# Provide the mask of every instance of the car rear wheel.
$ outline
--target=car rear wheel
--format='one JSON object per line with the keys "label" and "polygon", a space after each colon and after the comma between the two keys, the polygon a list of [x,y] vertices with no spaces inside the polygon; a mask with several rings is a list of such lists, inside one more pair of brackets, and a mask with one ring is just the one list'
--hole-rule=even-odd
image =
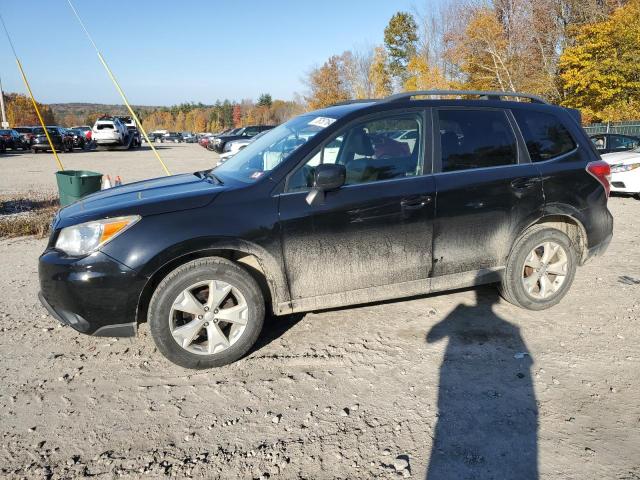
{"label": "car rear wheel", "polygon": [[160,352],[172,362],[185,368],[200,369],[223,366],[237,360],[247,353],[257,339],[262,328],[265,313],[264,300],[260,289],[253,277],[237,264],[223,258],[211,257],[188,262],[173,271],[157,286],[150,303],[148,313],[151,334]]}
{"label": "car rear wheel", "polygon": [[517,241],[510,255],[500,288],[502,296],[512,304],[531,310],[543,310],[557,304],[567,293],[574,279],[578,259],[576,250],[569,237],[563,232],[559,230],[542,226],[538,226],[530,229]]}

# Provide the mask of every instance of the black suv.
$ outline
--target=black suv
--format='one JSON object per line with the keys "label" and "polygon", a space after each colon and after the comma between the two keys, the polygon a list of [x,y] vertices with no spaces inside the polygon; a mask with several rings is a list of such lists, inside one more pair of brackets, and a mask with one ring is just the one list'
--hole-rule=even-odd
{"label": "black suv", "polygon": [[[74,144],[73,135],[64,128],[56,126],[47,126],[47,132],[56,150],[60,152],[64,151],[73,152]],[[38,153],[41,151],[46,151],[51,149],[49,141],[42,127],[35,127],[33,133],[34,137],[32,142],[31,147],[33,153]]]}
{"label": "black suv", "polygon": [[0,129],[0,138],[2,138],[5,146],[5,148],[10,148],[13,150],[21,149],[22,150],[28,150],[30,146],[29,142],[24,139],[19,132],[13,129]]}
{"label": "black suv", "polygon": [[[53,316],[82,333],[104,336],[134,336],[139,323],[146,320],[159,350],[173,362],[192,369],[219,366],[241,358],[258,339],[266,312],[281,315],[403,297],[496,282],[506,300],[525,309],[541,310],[558,303],[571,286],[577,267],[605,250],[612,236],[613,219],[607,207],[609,166],[601,160],[576,117],[576,113],[525,94],[437,91],[404,93],[381,100],[352,102],[301,115],[263,135],[216,169],[129,184],[96,193],[61,210],[54,219],[50,241],[39,261],[41,301]],[[480,97],[474,100],[420,98],[435,95]],[[501,100],[510,96],[529,102]]]}
{"label": "black suv", "polygon": [[231,141],[241,139],[251,138],[260,133],[274,128],[273,126],[263,125],[256,125],[239,128],[234,130],[228,134],[216,136],[213,142],[213,147],[217,153],[222,153],[226,144]]}

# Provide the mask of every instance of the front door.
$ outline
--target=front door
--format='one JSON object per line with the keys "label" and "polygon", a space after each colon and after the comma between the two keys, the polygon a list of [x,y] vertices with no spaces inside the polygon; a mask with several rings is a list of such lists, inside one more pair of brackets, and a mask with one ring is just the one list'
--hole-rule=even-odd
{"label": "front door", "polygon": [[[422,111],[404,114],[390,113],[347,127],[326,142],[300,167],[290,176],[279,203],[283,252],[292,300],[300,299],[400,284],[427,292],[432,258],[431,247],[435,193],[433,175],[424,173],[425,119]],[[321,163],[342,163],[346,170],[346,185],[327,194],[323,204],[310,207],[305,200],[313,177],[314,167]],[[366,297],[346,294],[345,298],[333,304],[348,304]],[[401,296],[390,292],[388,297]],[[382,298],[378,293],[373,299]]]}

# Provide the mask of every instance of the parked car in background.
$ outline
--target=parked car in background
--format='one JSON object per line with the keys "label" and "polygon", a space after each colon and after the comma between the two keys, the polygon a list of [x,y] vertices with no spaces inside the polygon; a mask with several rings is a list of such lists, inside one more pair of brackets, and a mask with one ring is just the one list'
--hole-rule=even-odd
{"label": "parked car in background", "polygon": [[181,132],[182,137],[185,143],[195,143],[198,141],[196,135],[195,135],[191,132]]}
{"label": "parked car in background", "polygon": [[216,137],[213,143],[215,151],[219,153],[222,153],[226,144],[231,141],[246,138],[251,138],[260,133],[274,128],[273,126],[263,125],[255,125],[253,126],[248,126],[237,129],[230,133]]}
{"label": "parked car in background", "polygon": [[13,129],[0,129],[0,136],[3,140],[5,145],[5,149],[19,150],[26,150],[30,148],[30,142],[26,140],[22,137],[20,133]]}
{"label": "parked car in background", "polygon": [[97,145],[112,146],[120,146],[124,145],[128,137],[128,132],[127,128],[118,117],[105,116],[98,119],[94,125],[92,131],[92,139]]}
{"label": "parked car in background", "polygon": [[182,143],[184,140],[181,133],[177,132],[169,132],[163,136],[163,141],[165,142]]}
{"label": "parked car in background", "polygon": [[268,130],[262,132],[255,136],[251,138],[245,138],[237,140],[232,141],[227,143],[224,148],[224,152],[220,155],[216,166],[220,165],[232,157],[251,143],[255,141],[268,132]]}
{"label": "parked car in background", "polygon": [[92,127],[90,126],[75,126],[71,128],[74,130],[78,130],[82,131],[85,136],[85,138],[89,143],[92,139]]}
{"label": "parked car in background", "polygon": [[137,147],[141,146],[142,142],[142,137],[138,128],[133,118],[129,116],[118,116],[117,118],[124,124],[128,131],[133,137],[132,143],[132,147]]}
{"label": "parked car in background", "polygon": [[35,127],[29,126],[21,126],[23,127],[18,127],[14,128],[21,136],[23,138],[23,142],[29,145],[29,148],[32,142],[34,137],[34,133],[33,132]]}
{"label": "parked car in background", "polygon": [[635,149],[621,152],[610,153],[602,155],[602,159],[610,165],[611,171],[611,191],[615,192],[633,195],[640,200],[640,147]]}
{"label": "parked car in background", "polygon": [[614,134],[607,133],[603,134],[595,134],[590,136],[591,139],[599,153],[604,154],[614,152],[620,152],[634,149],[640,147],[640,138],[634,136],[619,134]]}
{"label": "parked car in background", "polygon": [[198,141],[199,145],[205,148],[207,148],[209,143],[213,137],[213,135],[204,135],[200,137]]}
{"label": "parked car in background", "polygon": [[1,137],[0,140],[0,153],[5,153],[6,151],[6,147],[3,139]]}
{"label": "parked car in background", "polygon": [[[60,152],[73,152],[73,136],[68,133],[64,128],[56,126],[47,126],[47,131],[55,149]],[[49,142],[43,128],[41,127],[34,127],[34,140],[31,147],[33,153],[38,153],[41,151],[46,151],[51,150]]]}
{"label": "parked car in background", "polygon": [[149,140],[153,142],[157,142],[162,143],[163,141],[164,135],[169,132],[166,130],[155,130],[148,134]]}
{"label": "parked car in background", "polygon": [[73,144],[75,148],[85,149],[87,144],[86,135],[84,131],[78,128],[67,129],[72,136],[73,140]]}
{"label": "parked car in background", "polygon": [[[246,354],[259,337],[266,313],[280,316],[494,283],[508,302],[528,310],[546,310],[561,301],[572,285],[578,266],[605,252],[612,237],[613,219],[607,207],[610,168],[597,154],[579,123],[579,112],[548,104],[535,96],[515,92],[406,92],[378,101],[347,103],[303,114],[265,134],[216,169],[139,182],[98,192],[60,210],[53,221],[49,242],[39,260],[40,300],[53,317],[82,333],[103,336],[136,336],[139,322],[145,321],[158,350],[171,361],[186,368],[205,368],[229,364]],[[414,146],[377,153],[377,132],[415,130]],[[339,146],[337,155],[325,158],[326,145]],[[451,100],[454,94],[478,99]],[[530,102],[501,100],[516,97]]]}

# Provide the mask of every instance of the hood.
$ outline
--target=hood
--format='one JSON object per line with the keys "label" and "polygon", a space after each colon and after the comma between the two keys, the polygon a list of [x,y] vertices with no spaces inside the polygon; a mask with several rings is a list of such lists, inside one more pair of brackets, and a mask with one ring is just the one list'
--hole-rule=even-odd
{"label": "hood", "polygon": [[630,150],[628,151],[618,152],[605,154],[601,155],[602,159],[611,165],[617,164],[621,164],[636,163],[640,162],[640,152]]}
{"label": "hood", "polygon": [[134,214],[145,216],[203,207],[212,202],[216,195],[226,188],[212,183],[194,174],[181,174],[142,181],[102,190],[86,197],[81,200],[61,209],[58,216],[56,227],[62,227],[96,219],[110,217]]}

